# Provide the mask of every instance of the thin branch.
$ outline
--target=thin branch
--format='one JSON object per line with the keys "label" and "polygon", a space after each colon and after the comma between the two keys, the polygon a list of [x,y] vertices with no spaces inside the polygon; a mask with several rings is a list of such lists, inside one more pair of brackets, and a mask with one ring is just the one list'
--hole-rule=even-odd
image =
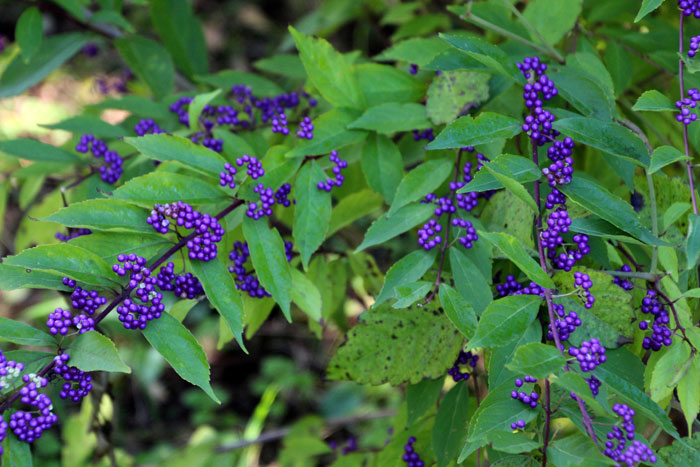
{"label": "thin branch", "polygon": [[561,55],[552,45],[548,43],[545,39],[539,32],[520,12],[512,3],[507,0],[501,0],[505,7],[509,7],[514,14],[531,34],[535,35],[548,50],[550,55],[562,64],[565,63],[565,59]]}
{"label": "thin branch", "polygon": [[[688,134],[687,125],[682,122],[683,127],[683,131],[685,155],[689,158],[686,162],[687,173],[691,192],[691,197],[694,215],[699,215],[697,202],[695,194],[692,166],[692,161],[690,158]],[[679,70],[678,74],[679,82],[680,98],[681,100],[685,97],[684,80],[684,63],[682,58],[684,46],[684,16],[683,11],[680,11],[679,28]]]}

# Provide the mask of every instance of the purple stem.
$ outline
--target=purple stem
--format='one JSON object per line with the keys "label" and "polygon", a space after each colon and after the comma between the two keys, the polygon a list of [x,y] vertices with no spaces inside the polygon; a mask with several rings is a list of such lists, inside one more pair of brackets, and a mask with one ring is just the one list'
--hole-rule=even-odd
{"label": "purple stem", "polygon": [[[679,29],[679,78],[680,98],[681,100],[685,97],[684,80],[684,63],[682,58],[684,41],[684,16],[683,11],[680,12]],[[691,195],[693,210],[695,216],[699,214],[695,193],[692,166],[692,159],[686,160],[686,165]],[[687,125],[683,124],[683,131],[685,155],[690,158]]]}

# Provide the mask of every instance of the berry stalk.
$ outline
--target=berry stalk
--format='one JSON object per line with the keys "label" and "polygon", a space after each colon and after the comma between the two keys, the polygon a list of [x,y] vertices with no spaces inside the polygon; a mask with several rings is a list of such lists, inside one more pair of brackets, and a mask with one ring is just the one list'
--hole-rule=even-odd
{"label": "berry stalk", "polygon": [[[684,79],[684,62],[682,58],[683,53],[684,27],[684,11],[680,10],[679,29],[679,77],[680,99],[683,100],[685,96]],[[695,194],[694,182],[692,168],[692,159],[687,159],[686,164],[687,172],[691,194],[692,205],[694,214],[697,215],[699,214],[697,202]],[[690,157],[687,126],[685,123],[683,127],[684,147],[686,156]]]}

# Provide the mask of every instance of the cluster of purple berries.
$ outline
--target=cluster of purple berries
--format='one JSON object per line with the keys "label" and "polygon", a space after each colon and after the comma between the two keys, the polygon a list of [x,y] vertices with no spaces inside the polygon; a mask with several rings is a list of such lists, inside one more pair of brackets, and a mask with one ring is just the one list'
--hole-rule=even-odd
{"label": "cluster of purple berries", "polygon": [[123,160],[116,151],[109,150],[106,143],[90,134],[86,134],[81,136],[80,140],[75,149],[82,154],[91,151],[94,157],[100,159],[104,159],[104,163],[99,166],[100,178],[105,182],[113,184],[117,182],[123,172],[122,166]]}
{"label": "cluster of purple berries", "polygon": [[171,222],[170,219],[174,220],[177,226],[195,230],[195,236],[186,243],[189,258],[207,262],[215,258],[218,252],[217,243],[221,241],[225,231],[216,218],[195,210],[187,203],[179,201],[169,204],[156,204],[146,220],[158,233],[167,234]]}
{"label": "cluster of purple berries", "polygon": [[[255,298],[260,298],[269,297],[270,295],[260,283],[253,269],[249,271],[245,268],[250,256],[250,253],[247,242],[236,241],[229,255],[229,259],[233,261],[233,265],[228,267],[229,272],[233,274],[237,289],[247,292],[250,297]],[[294,245],[290,242],[285,242],[285,252],[288,263],[292,260],[293,256],[292,250]]]}
{"label": "cluster of purple berries", "polygon": [[578,360],[580,367],[583,372],[589,372],[594,370],[598,366],[606,361],[605,349],[596,338],[591,338],[590,341],[583,341],[579,348],[574,347],[570,347],[568,351],[569,355],[573,356]]}
{"label": "cluster of purple berries", "polygon": [[541,241],[544,248],[555,248],[563,244],[563,238],[562,234],[567,233],[572,222],[572,221],[564,205],[551,212],[548,217],[546,223],[546,227],[540,234]]}
{"label": "cluster of purple berries", "polygon": [[424,224],[422,228],[418,230],[418,244],[428,251],[442,243],[443,239],[440,233],[442,230],[442,225],[438,223],[436,219],[430,219],[428,223]]}
{"label": "cluster of purple berries", "polygon": [[[564,306],[560,304],[553,304],[553,310],[559,317],[559,319],[555,319],[554,325],[558,332],[559,337],[561,341],[565,341],[569,339],[570,335],[583,323],[575,311],[573,311],[566,313]],[[554,340],[552,325],[551,323],[548,327],[547,339],[551,341]]]}
{"label": "cluster of purple berries", "polygon": [[68,361],[70,358],[67,353],[62,353],[54,357],[54,373],[62,377],[65,381],[61,388],[59,395],[62,399],[69,399],[75,402],[79,402],[83,397],[87,396],[92,388],[92,376],[75,367],[68,367]]}
{"label": "cluster of purple berries", "polygon": [[[356,438],[351,436],[347,441],[347,445],[342,448],[342,455],[346,455],[351,453],[357,451],[358,447]],[[327,443],[331,449],[334,450],[338,448],[338,442],[332,440]]]}
{"label": "cluster of purple berries", "polygon": [[0,349],[0,389],[8,387],[11,382],[19,376],[24,369],[24,364],[17,362],[13,360],[8,360]]}
{"label": "cluster of purple berries", "polygon": [[[511,393],[511,398],[519,400],[524,404],[534,409],[538,407],[539,394],[533,390],[529,396],[524,391],[513,390]],[[514,383],[517,388],[521,388],[525,383],[534,383],[538,380],[531,376],[525,376],[523,379],[519,378],[515,379]]]}
{"label": "cluster of purple berries", "polygon": [[55,233],[55,238],[62,242],[67,242],[72,239],[85,235],[89,235],[93,232],[89,229],[85,228],[78,228],[76,229],[69,229],[68,235],[63,234],[59,232]]}
{"label": "cluster of purple berries", "polygon": [[688,52],[688,56],[691,58],[695,57],[697,53],[698,49],[700,49],[700,36],[695,36],[690,39],[690,44]]}
{"label": "cluster of purple berries", "polygon": [[263,169],[262,162],[255,157],[247,155],[243,155],[242,157],[236,159],[236,164],[239,168],[246,164],[246,174],[255,180],[261,177],[265,174],[265,170]]}
{"label": "cluster of purple berries", "polygon": [[474,242],[476,242],[479,238],[477,233],[471,222],[465,220],[460,218],[452,218],[452,225],[456,227],[465,229],[465,235],[459,237],[459,241],[461,245],[468,249],[472,248]]}
{"label": "cluster of purple berries", "polygon": [[147,134],[161,134],[165,133],[153,119],[148,118],[146,119],[142,119],[138,121],[134,128],[135,133],[139,136],[144,136]]}
{"label": "cluster of purple berries", "polygon": [[590,290],[593,285],[593,283],[588,274],[577,271],[574,274],[575,286],[581,288],[580,296],[584,303],[585,308],[590,309],[595,302],[595,297],[591,294]]}
{"label": "cluster of purple berries", "polygon": [[48,383],[48,379],[32,375],[25,375],[21,378],[26,385],[20,389],[20,402],[32,408],[29,411],[19,410],[12,414],[10,418],[9,426],[17,438],[28,443],[31,443],[40,437],[44,431],[50,428],[57,422],[58,418],[52,411],[53,407],[51,399],[45,394],[39,392],[40,389],[46,387]]}
{"label": "cluster of purple berries", "polygon": [[[614,276],[613,280],[614,284],[628,291],[634,289],[634,285],[632,281],[622,278],[623,277]],[[624,272],[632,272],[632,268],[628,265],[624,265],[617,271]]]}
{"label": "cluster of purple berries", "polygon": [[[646,314],[651,314],[655,317],[652,326],[652,333],[650,337],[644,337],[641,347],[654,351],[658,351],[664,346],[670,346],[672,343],[672,332],[668,327],[670,320],[668,312],[665,307],[658,299],[656,292],[653,290],[648,290],[646,295],[642,300],[641,311]],[[650,324],[644,320],[639,323],[640,330],[647,330]]]}
{"label": "cluster of purple berries", "polygon": [[406,463],[407,467],[424,467],[425,463],[420,457],[420,456],[415,450],[413,445],[416,441],[416,437],[412,436],[408,438],[408,442],[404,446],[404,453],[401,459]]}
{"label": "cluster of purple berries", "polygon": [[300,122],[299,127],[296,134],[300,138],[309,140],[313,139],[314,133],[313,135],[314,126],[309,116],[307,116]]}
{"label": "cluster of purple berries", "polygon": [[249,203],[246,215],[250,218],[257,220],[265,216],[272,216],[272,206],[276,203],[275,192],[270,188],[261,183],[254,188],[255,193],[259,194],[259,201]]}
{"label": "cluster of purple berries", "polygon": [[426,140],[430,142],[434,140],[435,138],[434,132],[432,128],[428,128],[422,131],[418,130],[413,130],[413,135],[414,141]]}
{"label": "cluster of purple berries", "polygon": [[472,354],[471,351],[467,352],[460,350],[460,352],[452,367],[448,370],[448,374],[452,377],[454,382],[458,382],[461,380],[467,381],[471,374],[467,371],[462,372],[459,366],[466,365],[472,368],[475,368],[478,362],[479,356],[476,354]]}
{"label": "cluster of purple berries", "polygon": [[59,334],[65,336],[68,332],[71,325],[75,327],[80,334],[90,331],[94,329],[95,322],[92,317],[99,307],[105,304],[107,301],[106,297],[99,296],[98,291],[88,291],[76,285],[76,281],[64,276],[63,284],[74,289],[71,295],[71,306],[76,310],[81,310],[85,312],[74,317],[71,311],[60,308],[56,308],[53,312],[49,314],[46,324],[49,329],[49,333],[53,335]]}
{"label": "cluster of purple berries", "polygon": [[[613,410],[622,420],[622,430],[619,426],[614,426],[611,432],[607,432],[604,454],[617,462],[616,466],[635,466],[641,462],[650,463],[655,463],[657,458],[652,450],[645,444],[639,441],[634,441],[636,428],[633,421],[635,411],[627,405],[618,403],[613,406]],[[628,441],[633,441],[628,447],[627,443]]]}
{"label": "cluster of purple berries", "polygon": [[515,295],[535,295],[544,297],[544,289],[536,283],[530,282],[526,287],[516,281],[514,275],[508,275],[504,283],[495,285],[500,297]]}
{"label": "cluster of purple berries", "polygon": [[189,272],[183,275],[178,275],[174,273],[174,263],[169,262],[161,267],[156,277],[156,284],[161,291],[173,291],[175,296],[184,299],[193,299],[205,293],[199,280]]}
{"label": "cluster of purple berries", "polygon": [[678,4],[679,8],[683,11],[684,16],[693,16],[696,18],[700,18],[700,2],[697,0],[678,0]]}
{"label": "cluster of purple berries", "polygon": [[215,138],[209,133],[205,132],[198,132],[190,137],[191,142],[199,144],[200,143],[205,147],[213,151],[220,153],[223,151],[223,140]]}
{"label": "cluster of purple berries", "polygon": [[324,191],[331,192],[334,186],[339,187],[343,185],[344,177],[341,173],[343,169],[347,167],[348,165],[347,161],[340,159],[336,150],[333,150],[329,156],[329,160],[334,163],[334,167],[332,169],[335,178],[329,178],[324,182],[318,182],[317,188]]}
{"label": "cluster of purple berries", "polygon": [[[156,290],[157,278],[151,276],[151,270],[146,267],[146,259],[133,254],[127,255],[121,254],[116,258],[121,264],[113,265],[113,271],[118,275],[124,277],[128,271],[130,273],[128,289],[134,290],[137,296],[134,300],[127,298],[117,308],[118,318],[126,329],[145,329],[149,321],[159,318],[166,308],[162,301],[162,293]],[[136,300],[141,301],[139,305]]]}
{"label": "cluster of purple berries", "polygon": [[680,113],[676,115],[677,122],[681,122],[685,125],[688,125],[696,120],[697,120],[697,113],[690,109],[695,109],[700,101],[700,91],[696,88],[687,90],[687,97],[675,102],[676,107],[680,110]]}
{"label": "cluster of purple berries", "polygon": [[575,234],[572,239],[576,247],[557,254],[555,249],[549,249],[547,252],[547,257],[551,260],[554,267],[566,271],[570,271],[576,263],[582,259],[584,255],[590,253],[589,238],[586,234]]}

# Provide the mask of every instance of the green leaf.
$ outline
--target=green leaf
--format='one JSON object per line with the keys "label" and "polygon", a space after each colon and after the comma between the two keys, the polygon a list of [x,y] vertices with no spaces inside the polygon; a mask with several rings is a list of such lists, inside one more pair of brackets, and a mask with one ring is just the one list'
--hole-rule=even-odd
{"label": "green leaf", "polygon": [[505,346],[494,348],[488,361],[488,381],[489,387],[496,387],[500,385],[505,381],[512,381],[515,377],[522,376],[507,369],[505,365],[511,361],[517,349],[526,344],[533,342],[540,342],[542,335],[542,327],[538,321],[533,321],[533,323],[515,340]]}
{"label": "green leaf", "polygon": [[506,257],[516,264],[521,271],[526,274],[529,279],[546,288],[554,288],[554,284],[551,279],[535,260],[530,257],[523,244],[520,240],[508,234],[500,232],[490,232],[478,231],[479,236],[487,241],[494,246]]}
{"label": "green leaf", "polygon": [[[462,345],[462,336],[451,324],[445,315],[438,310],[439,305],[434,301],[425,307],[412,306],[407,308],[396,310],[386,304],[361,314],[357,323],[348,333],[345,344],[341,345],[329,365],[327,370],[329,379],[352,380],[362,384],[370,384],[375,385],[387,383],[397,385],[406,382],[414,384],[426,377],[433,378],[444,377],[445,372],[453,363]],[[434,344],[440,342],[439,347]]]}
{"label": "green leaf", "polygon": [[151,209],[155,203],[167,203],[181,201],[193,204],[202,203],[213,203],[227,200],[226,194],[210,181],[204,180],[200,177],[195,177],[173,173],[155,171],[142,176],[131,179],[113,192],[114,199],[125,200]]}
{"label": "green leaf", "polygon": [[21,267],[6,265],[8,264],[0,264],[0,290],[13,290],[21,288],[35,288],[67,291],[71,289],[62,284],[63,273],[33,270]]}
{"label": "green leaf", "polygon": [[89,228],[96,230],[124,232],[131,232],[154,233],[154,228],[145,221],[150,213],[146,210],[124,202],[108,199],[94,199],[81,202],[74,203],[40,220],[59,223],[71,227]]}
{"label": "green leaf", "polygon": [[51,124],[40,124],[41,127],[52,129],[63,130],[75,133],[88,133],[97,137],[112,138],[120,138],[130,134],[122,128],[108,123],[98,117],[86,115],[81,115],[73,117]]}
{"label": "green leaf", "polygon": [[700,255],[700,216],[690,213],[688,216],[689,221],[688,234],[685,245],[685,250],[687,261],[687,265],[686,269],[689,270],[693,269],[698,262]]}
{"label": "green leaf", "polygon": [[446,149],[454,149],[466,146],[475,146],[481,144],[487,143],[500,138],[507,139],[521,132],[521,122],[510,117],[490,112],[483,112],[476,118],[469,116],[461,117],[446,127],[431,143],[426,146],[427,150]]}
{"label": "green leaf", "polygon": [[427,120],[424,106],[416,103],[399,103],[391,102],[372,107],[366,110],[359,118],[348,125],[348,128],[370,130],[385,134],[389,134],[400,132],[410,131],[414,129],[424,129],[430,127],[430,122]]}
{"label": "green leaf", "polygon": [[327,154],[334,150],[339,150],[348,145],[360,142],[366,137],[366,132],[357,130],[349,130],[345,127],[357,118],[358,113],[349,109],[334,109],[313,120],[314,128],[314,138],[311,140],[304,140],[297,144],[286,156],[290,158]]}
{"label": "green leaf", "polygon": [[187,0],[151,0],[149,3],[152,22],[164,44],[177,65],[186,75],[190,77],[207,73],[208,69],[208,55],[203,32],[199,20],[193,13],[192,8]]}
{"label": "green leaf", "polygon": [[585,402],[587,406],[591,408],[595,413],[612,415],[612,412],[608,409],[604,408],[596,399],[593,395],[587,382],[582,375],[571,371],[567,372],[562,372],[555,377],[551,378],[552,383],[561,387],[568,393],[574,393]]}
{"label": "green leaf", "polygon": [[213,260],[207,262],[201,261],[189,261],[194,274],[201,282],[208,300],[225,321],[242,349],[246,351],[243,339],[243,302],[232,276],[220,255]]}
{"label": "green leaf", "polygon": [[259,280],[263,287],[270,293],[282,310],[287,320],[291,322],[290,308],[291,296],[291,275],[284,248],[284,242],[276,229],[270,229],[264,219],[260,222],[246,217],[243,223],[243,232],[248,244],[253,265]]}
{"label": "green leaf", "polygon": [[480,63],[488,69],[507,77],[512,80],[522,82],[523,79],[514,62],[501,48],[476,36],[469,36],[462,34],[457,35],[445,34],[440,34],[441,38],[457,49],[461,51],[469,57]]}
{"label": "green leaf", "polygon": [[332,105],[337,107],[364,108],[364,97],[348,60],[341,54],[333,49],[332,45],[324,39],[311,37],[299,32],[290,25],[289,30],[296,44],[301,59],[310,81],[323,97],[327,101]]}
{"label": "green leaf", "polygon": [[490,74],[465,71],[447,71],[440,74],[431,84],[427,92],[426,114],[435,125],[450,123],[460,116],[488,99],[489,95],[489,81],[491,77]]}
{"label": "green leaf", "polygon": [[645,167],[650,165],[650,156],[646,147],[640,138],[632,132],[618,124],[604,122],[593,118],[579,117],[572,117],[553,122],[553,127],[565,135],[574,139],[577,143],[593,147]]}
{"label": "green leaf", "polygon": [[114,10],[108,10],[104,9],[97,12],[90,17],[90,22],[95,23],[101,22],[110,24],[118,27],[129,33],[134,33],[134,28],[128,21],[125,17],[118,12]]}
{"label": "green leaf", "polygon": [[466,339],[471,339],[477,329],[478,323],[474,310],[467,300],[450,286],[443,283],[440,287],[439,293],[440,301],[444,309],[446,314],[452,323],[463,335]]}
{"label": "green leaf", "polygon": [[613,99],[614,89],[613,80],[605,65],[598,56],[597,54],[590,52],[577,52],[566,57],[566,63],[570,71],[581,71],[587,74],[588,77],[594,79],[600,86],[604,93],[608,95],[611,100]]}
{"label": "green leaf", "polygon": [[314,161],[303,166],[297,175],[295,185],[295,193],[296,203],[294,211],[294,218],[293,231],[296,247],[299,251],[304,269],[308,268],[308,264],[312,255],[320,246],[326,237],[331,217],[331,198],[329,194],[317,188],[317,184],[324,181],[327,177]]}
{"label": "green leaf", "polygon": [[391,204],[393,200],[397,188],[401,182],[404,174],[402,157],[400,151],[389,137],[375,133],[368,134],[368,136],[363,147],[361,163],[364,174],[368,184],[374,191],[382,195],[387,203]]}
{"label": "green leaf", "polygon": [[425,84],[418,79],[394,67],[373,63],[362,63],[354,67],[355,74],[368,106],[372,107],[391,102],[420,102],[425,95]]}
{"label": "green leaf", "polygon": [[107,337],[96,331],[88,331],[78,336],[70,346],[68,352],[70,356],[69,365],[86,372],[99,371],[131,373],[131,369],[122,361],[113,342]]}
{"label": "green leaf", "polygon": [[[510,173],[510,177],[519,183],[528,183],[537,180],[541,177],[541,170],[530,160],[521,156],[502,154],[493,159],[491,163],[496,163],[500,166],[508,169]],[[471,181],[464,187],[459,189],[456,193],[475,192],[480,192],[500,189],[505,186],[488,170],[483,171],[479,169]]]}
{"label": "green leaf", "polygon": [[395,43],[389,48],[384,51],[376,58],[380,60],[393,61],[401,61],[409,63],[414,63],[420,66],[426,65],[442,52],[450,49],[450,46],[444,41],[436,37],[422,38],[416,37]]}
{"label": "green leaf", "polygon": [[668,466],[682,465],[689,462],[693,465],[700,463],[700,434],[696,433],[687,440],[678,440],[670,444],[663,447],[657,451],[658,458]]}
{"label": "green leaf", "polygon": [[126,142],[147,157],[163,162],[168,161],[176,161],[187,167],[190,167],[200,172],[218,177],[223,168],[225,161],[218,153],[202,146],[194,143],[188,139],[182,137],[164,134],[156,134],[140,137],[133,137],[125,138]]}
{"label": "green leaf", "polygon": [[514,386],[512,380],[507,380],[495,388],[490,388],[488,394],[470,420],[467,441],[471,442],[486,438],[493,432],[511,431],[510,424],[521,419],[527,423],[537,416],[537,410],[532,409],[521,402],[510,397],[510,394]]}
{"label": "green leaf", "polygon": [[631,58],[630,53],[620,44],[611,40],[607,45],[605,52],[605,62],[612,78],[614,82],[615,94],[616,98],[621,96],[627,89],[634,71],[629,65]]}
{"label": "green leaf", "polygon": [[469,341],[467,350],[483,347],[499,347],[507,345],[525,332],[536,317],[541,301],[541,296],[520,295],[506,297],[493,301],[486,309],[481,317],[474,337]]}
{"label": "green leaf", "polygon": [[470,414],[468,385],[464,383],[455,385],[443,398],[437,412],[433,429],[432,444],[433,450],[436,455],[438,466],[447,466],[459,453],[467,436],[467,424]]}
{"label": "green leaf", "polygon": [[585,115],[606,121],[610,121],[614,114],[614,109],[615,105],[612,90],[606,90],[600,82],[586,72],[570,67],[562,67],[556,72],[548,74],[554,82],[561,96],[575,108]]}
{"label": "green leaf", "polygon": [[173,62],[169,54],[159,43],[142,36],[134,35],[114,40],[115,45],[120,54],[129,67],[138,78],[147,84],[153,94],[158,100],[172,93],[175,73]]}
{"label": "green leaf", "polygon": [[21,440],[15,436],[7,436],[5,442],[3,443],[4,449],[2,457],[2,463],[3,467],[33,467],[33,459],[30,445],[31,444]]}
{"label": "green leaf", "polygon": [[17,255],[8,257],[3,259],[3,264],[45,271],[58,272],[89,285],[112,287],[118,283],[111,267],[98,256],[84,249],[68,244],[52,244],[34,247],[23,251]]}
{"label": "green leaf", "polygon": [[148,98],[132,95],[124,95],[119,98],[109,98],[88,106],[89,108],[100,109],[114,109],[125,110],[135,115],[152,118],[161,119],[167,119],[172,115],[165,106]]}
{"label": "green leaf", "polygon": [[538,379],[545,378],[552,374],[560,371],[566,363],[566,359],[556,347],[539,343],[529,343],[517,349],[512,360],[506,367],[515,372],[523,374],[531,375]]}
{"label": "green leaf", "polygon": [[693,355],[691,364],[686,375],[679,381],[676,389],[679,401],[688,426],[688,432],[692,432],[692,425],[697,416],[700,411],[700,387],[697,383],[700,379],[700,357],[697,354]]}
{"label": "green leaf", "polygon": [[638,22],[650,13],[658,8],[665,0],[643,0],[639,12],[635,18],[634,22]]}
{"label": "green leaf", "polygon": [[606,368],[604,364],[596,368],[596,377],[605,384],[606,388],[614,393],[639,413],[644,415],[659,426],[665,431],[676,439],[680,439],[679,435],[668,417],[662,408],[640,389]]}
{"label": "green leaf", "polygon": [[[556,0],[535,0],[528,3],[523,15],[531,24],[539,34],[543,40],[550,44],[555,44],[561,40],[574,25],[582,9],[583,0],[574,0],[563,2]],[[535,34],[531,34],[531,38],[536,41],[540,42],[540,38]]]}
{"label": "green leaf", "polygon": [[677,108],[673,104],[667,96],[656,90],[648,90],[642,94],[632,108],[635,111],[645,111],[660,112],[667,111],[676,112]]}
{"label": "green leaf", "polygon": [[72,163],[81,162],[81,159],[76,155],[59,147],[28,138],[0,141],[0,150],[7,155],[23,159],[46,162],[61,162]]}
{"label": "green leaf", "polygon": [[449,159],[439,159],[422,163],[410,172],[406,174],[397,188],[395,197],[387,216],[391,217],[400,209],[408,204],[418,200],[437,189],[451,173],[454,164]]}
{"label": "green leaf", "polygon": [[21,56],[28,61],[38,52],[41,46],[43,35],[43,23],[41,13],[37,7],[29,7],[22,13],[17,21],[15,31],[15,39],[19,47]]}
{"label": "green leaf", "polygon": [[673,391],[678,381],[686,376],[682,373],[689,371],[691,360],[690,346],[684,341],[677,340],[658,360],[654,366],[651,376],[650,386],[651,398],[656,402],[660,402],[673,393]]}
{"label": "green leaf", "polygon": [[437,249],[427,251],[420,249],[410,253],[392,265],[387,272],[383,286],[372,307],[376,307],[385,301],[396,296],[395,287],[406,284],[420,280],[423,276],[434,263],[437,253]]}
{"label": "green leaf", "polygon": [[14,58],[3,72],[0,81],[0,98],[11,97],[22,93],[45,78],[50,73],[69,59],[83,47],[89,41],[89,36],[78,33],[72,33],[52,36],[42,41],[41,49],[27,62],[19,55]]}
{"label": "green leaf", "polygon": [[368,189],[364,189],[350,194],[339,201],[332,211],[328,230],[326,237],[330,237],[335,233],[378,209],[384,204],[381,196]]}
{"label": "green leaf", "polygon": [[420,299],[424,298],[433,287],[435,285],[431,282],[423,281],[418,281],[408,284],[399,286],[395,288],[395,294],[397,299],[391,306],[396,309],[405,308],[415,303]]}
{"label": "green leaf", "polygon": [[300,271],[291,267],[291,299],[308,317],[314,321],[319,322],[322,317],[322,298],[317,286]]}
{"label": "green leaf", "polygon": [[53,346],[57,343],[54,337],[47,333],[22,322],[0,316],[0,341],[9,342],[21,345],[34,346]]}
{"label": "green leaf", "polygon": [[574,176],[570,184],[559,186],[560,190],[572,201],[640,240],[650,245],[663,245],[664,242],[653,236],[647,228],[643,226],[630,204],[611,194],[608,190],[591,179]]}
{"label": "green leaf", "polygon": [[270,73],[280,75],[295,80],[304,80],[306,77],[306,72],[298,55],[294,54],[277,54],[256,61],[252,64],[256,69]]}
{"label": "green leaf", "polygon": [[234,70],[224,70],[215,74],[200,76],[196,76],[196,81],[203,83],[222,89],[228,93],[233,85],[242,85],[251,87],[254,94],[259,97],[270,97],[284,93],[283,89],[279,87],[276,83],[268,79],[253,73]]}
{"label": "green leaf", "polygon": [[417,421],[424,415],[437,406],[437,400],[440,394],[444,384],[444,377],[433,379],[426,378],[415,384],[407,385],[406,390],[406,399],[408,426],[412,426]]}
{"label": "green leaf", "polygon": [[609,458],[605,457],[600,451],[594,442],[587,436],[581,433],[577,433],[555,441],[547,449],[548,458],[555,466],[570,467],[584,465],[592,467],[599,467],[613,464]]}
{"label": "green leaf", "polygon": [[489,279],[486,278],[475,263],[458,245],[449,249],[449,256],[451,269],[455,282],[455,286],[460,295],[466,299],[473,308],[476,314],[480,316],[493,300],[491,290],[489,286]]}
{"label": "green leaf", "polygon": [[180,377],[194,385],[199,386],[211,399],[220,405],[220,401],[215,395],[210,384],[210,369],[205,352],[190,331],[175,318],[167,313],[163,313],[161,317],[150,322],[142,332],[148,341],[166,360]]}
{"label": "green leaf", "polygon": [[675,148],[670,146],[661,146],[654,150],[651,157],[651,161],[649,169],[649,173],[652,174],[658,171],[662,168],[678,161],[691,159],[687,156],[686,156]]}
{"label": "green leaf", "polygon": [[523,185],[516,181],[513,175],[508,168],[508,167],[496,161],[485,163],[483,167],[497,179],[499,183],[503,185],[507,190],[530,206],[535,212],[539,209],[533,198]]}
{"label": "green leaf", "polygon": [[188,119],[190,128],[195,129],[199,129],[199,118],[204,108],[211,100],[215,98],[222,92],[218,89],[213,91],[196,95],[189,105],[188,112]]}
{"label": "green leaf", "polygon": [[88,236],[81,236],[70,241],[71,245],[83,248],[95,254],[104,260],[108,264],[115,264],[119,254],[136,254],[148,258],[155,256],[159,252],[164,251],[175,244],[163,235],[153,231],[149,234],[143,233],[109,232],[94,232]]}
{"label": "green leaf", "polygon": [[[492,443],[494,449],[497,451],[515,454],[525,452],[529,452],[541,446],[540,442],[530,439],[527,435],[519,433],[494,431],[489,433],[487,437],[488,442]],[[498,462],[491,465],[500,465]]]}
{"label": "green leaf", "polygon": [[359,252],[369,247],[383,243],[407,231],[424,222],[433,215],[434,210],[434,206],[426,204],[411,204],[401,208],[391,217],[383,215],[373,223],[368,229],[362,242],[354,252]]}

